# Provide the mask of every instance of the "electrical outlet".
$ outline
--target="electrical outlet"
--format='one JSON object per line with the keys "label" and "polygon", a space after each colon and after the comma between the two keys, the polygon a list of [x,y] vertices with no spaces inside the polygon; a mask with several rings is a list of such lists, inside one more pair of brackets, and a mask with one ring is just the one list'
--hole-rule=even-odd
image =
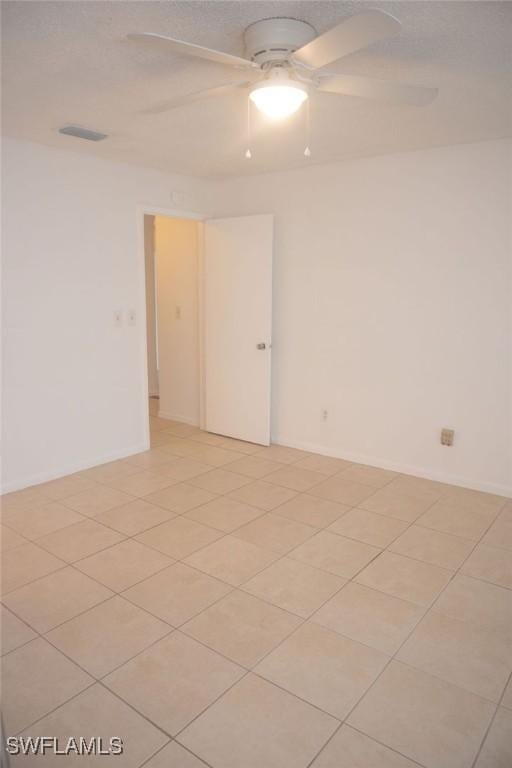
{"label": "electrical outlet", "polygon": [[175,318],[178,320],[182,319],[181,318],[181,306],[177,305],[175,309]]}
{"label": "electrical outlet", "polygon": [[114,326],[117,327],[121,327],[123,323],[123,311],[119,309],[118,310],[114,310]]}
{"label": "electrical outlet", "polygon": [[136,313],[135,309],[129,309],[128,312],[128,325],[131,326],[135,326],[136,324]]}
{"label": "electrical outlet", "polygon": [[446,428],[441,429],[441,444],[445,446],[452,446],[454,441],[454,430]]}
{"label": "electrical outlet", "polygon": [[328,412],[325,408],[322,412],[322,418],[325,422],[328,418]]}

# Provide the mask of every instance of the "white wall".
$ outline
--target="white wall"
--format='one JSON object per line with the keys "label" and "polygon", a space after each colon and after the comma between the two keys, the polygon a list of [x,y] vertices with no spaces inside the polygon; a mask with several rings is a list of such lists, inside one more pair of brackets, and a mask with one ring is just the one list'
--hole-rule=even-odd
{"label": "white wall", "polygon": [[[290,445],[512,495],[512,377],[511,182],[510,143],[486,143],[380,157],[229,181],[222,186],[224,214],[275,213],[274,337],[273,342],[273,440]],[[440,447],[439,432],[444,425],[456,429],[454,447]],[[322,419],[322,410],[328,410],[327,422]]]}
{"label": "white wall", "polygon": [[[183,192],[183,208],[220,214],[275,213],[275,258],[273,384],[273,439],[284,443],[512,495],[512,324],[510,144],[490,143],[402,154],[216,183],[175,177],[7,139],[4,143],[4,283],[3,490],[21,487],[145,448],[146,395],[142,223],[137,227],[136,204],[145,203],[149,209],[169,206],[171,190]],[[456,429],[454,448],[438,445],[442,425]],[[126,326],[126,313],[132,306],[137,312],[137,326]],[[123,308],[125,324],[114,328],[113,312]]]}
{"label": "white wall", "polygon": [[157,349],[156,312],[156,282],[154,249],[155,231],[155,217],[151,215],[144,215],[144,243],[145,277],[146,319],[147,333],[146,331],[147,350],[148,384],[149,395],[158,397],[159,389]]}
{"label": "white wall", "polygon": [[[137,204],[172,208],[170,192],[182,192],[183,208],[208,212],[212,201],[212,187],[208,182],[164,175],[156,172],[7,139],[3,143],[3,262],[4,276],[3,491],[20,487],[146,448],[145,420],[147,385],[145,366],[144,274],[142,247],[142,217],[137,215]],[[137,325],[131,328],[125,321],[130,307],[137,311]],[[118,308],[124,311],[124,326],[115,328],[113,315]]]}
{"label": "white wall", "polygon": [[159,415],[164,418],[173,419],[195,425],[199,425],[199,360],[198,285],[199,229],[202,225],[198,221],[155,216],[155,252],[157,283],[157,316],[160,390]]}

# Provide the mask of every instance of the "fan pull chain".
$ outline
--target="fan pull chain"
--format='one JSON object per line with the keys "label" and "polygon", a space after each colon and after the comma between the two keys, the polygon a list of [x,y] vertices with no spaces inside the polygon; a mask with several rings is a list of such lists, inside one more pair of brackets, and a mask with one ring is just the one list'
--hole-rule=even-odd
{"label": "fan pull chain", "polygon": [[311,143],[311,124],[310,105],[311,97],[310,95],[306,102],[306,146],[304,150],[304,155],[307,159],[311,157],[311,151],[310,147]]}
{"label": "fan pull chain", "polygon": [[249,97],[247,99],[247,148],[245,152],[245,158],[249,160],[252,158],[252,153],[250,148],[251,144],[251,101]]}

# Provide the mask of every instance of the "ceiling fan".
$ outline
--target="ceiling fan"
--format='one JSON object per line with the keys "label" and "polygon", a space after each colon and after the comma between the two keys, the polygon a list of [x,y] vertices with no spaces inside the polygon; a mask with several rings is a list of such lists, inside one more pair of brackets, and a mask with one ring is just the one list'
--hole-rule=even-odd
{"label": "ceiling fan", "polygon": [[437,94],[438,89],[358,76],[327,73],[323,68],[347,55],[378,41],[396,36],[401,30],[401,23],[388,13],[374,10],[348,18],[318,37],[310,23],[290,18],[269,18],[251,24],[245,31],[246,58],[240,57],[154,33],[137,33],[128,35],[128,39],[162,46],[170,52],[208,60],[240,70],[243,74],[237,81],[221,86],[199,91],[178,99],[159,104],[145,111],[149,113],[163,112],[203,98],[222,95],[240,87],[250,88],[249,97],[258,109],[270,118],[282,119],[297,111],[313,91],[420,106],[430,103]]}

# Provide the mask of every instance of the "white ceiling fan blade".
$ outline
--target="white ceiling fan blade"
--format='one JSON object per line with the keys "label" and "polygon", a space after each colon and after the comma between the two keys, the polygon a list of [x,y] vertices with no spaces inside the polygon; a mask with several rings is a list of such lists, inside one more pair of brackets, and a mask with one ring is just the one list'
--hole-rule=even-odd
{"label": "white ceiling fan blade", "polygon": [[140,114],[159,114],[206,98],[223,96],[239,88],[247,87],[251,81],[242,81],[216,87],[205,89],[171,100],[165,101],[147,109],[141,111]]}
{"label": "white ceiling fan blade", "polygon": [[321,68],[349,54],[373,43],[396,35],[400,32],[401,26],[400,22],[389,14],[376,10],[360,14],[349,18],[308,43],[293,54],[294,60],[310,68],[316,69]]}
{"label": "white ceiling fan blade", "polygon": [[349,75],[333,75],[321,80],[318,86],[319,91],[363,98],[417,106],[422,106],[431,102],[437,95],[439,89],[426,87]]}
{"label": "white ceiling fan blade", "polygon": [[126,35],[128,39],[132,40],[161,46],[166,48],[170,52],[174,52],[178,54],[196,57],[241,69],[255,69],[260,67],[256,63],[244,58],[236,56],[223,52],[207,48],[191,43],[178,40],[165,36],[153,33],[134,33]]}

